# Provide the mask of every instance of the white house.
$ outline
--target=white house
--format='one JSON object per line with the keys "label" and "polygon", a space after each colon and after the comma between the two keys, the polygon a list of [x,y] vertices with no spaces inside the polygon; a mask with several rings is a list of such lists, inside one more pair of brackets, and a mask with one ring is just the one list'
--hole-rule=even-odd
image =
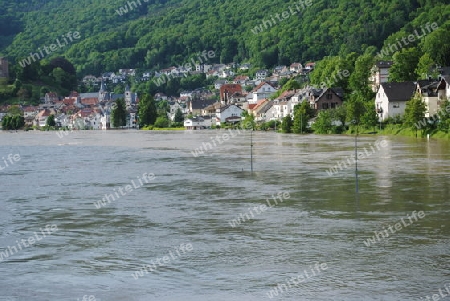
{"label": "white house", "polygon": [[233,104],[229,105],[226,105],[221,107],[216,110],[216,124],[219,125],[223,122],[231,123],[240,122],[242,118],[241,117],[243,110],[237,106]]}
{"label": "white house", "polygon": [[255,75],[255,79],[264,80],[268,75],[268,70],[258,70]]}
{"label": "white house", "polygon": [[259,100],[267,98],[271,98],[269,97],[276,92],[277,92],[277,89],[275,88],[270,84],[266,82],[263,82],[261,83],[251,91],[253,98],[252,100],[254,104],[255,103]]}
{"label": "white house", "polygon": [[394,117],[398,115],[402,116],[404,114],[406,106],[406,102],[413,98],[416,91],[416,84],[411,81],[407,82],[395,82],[381,83],[380,87],[376,95],[375,101],[375,105],[376,111],[380,120],[383,121],[390,117]]}
{"label": "white house", "polygon": [[194,130],[210,128],[212,124],[212,119],[206,116],[199,116],[197,117],[196,117],[185,119],[184,124],[185,129],[190,130]]}
{"label": "white house", "polygon": [[426,108],[425,117],[429,118],[430,117],[438,113],[439,110],[442,103],[444,103],[446,96],[446,83],[444,80],[438,81],[425,80],[421,80],[417,82],[417,92],[422,96],[422,100],[425,104]]}

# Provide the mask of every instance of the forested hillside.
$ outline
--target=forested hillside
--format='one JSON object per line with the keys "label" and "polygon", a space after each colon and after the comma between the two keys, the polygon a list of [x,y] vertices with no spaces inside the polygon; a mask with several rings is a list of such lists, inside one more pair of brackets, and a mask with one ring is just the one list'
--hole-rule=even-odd
{"label": "forested hillside", "polygon": [[[14,1],[0,0],[0,54],[17,61],[26,57],[39,48],[54,43],[55,39],[68,32],[79,31],[82,37],[51,55],[55,56],[64,54],[75,66],[79,76],[91,73],[95,74],[120,68],[136,68],[155,69],[171,65],[179,65],[186,61],[188,57],[204,50],[216,51],[216,62],[247,61],[266,67],[295,61],[318,60],[325,56],[336,55],[344,56],[353,52],[361,54],[370,46],[379,51],[387,39],[395,41],[396,34],[401,31],[409,32],[427,22],[436,22],[442,27],[449,18],[448,0],[336,0],[316,0],[299,12],[271,26],[261,27],[263,32],[255,33],[255,27],[296,5],[306,1],[260,0],[171,0],[136,0],[137,5],[130,10],[126,0],[20,0]],[[126,5],[129,12],[120,11]]]}

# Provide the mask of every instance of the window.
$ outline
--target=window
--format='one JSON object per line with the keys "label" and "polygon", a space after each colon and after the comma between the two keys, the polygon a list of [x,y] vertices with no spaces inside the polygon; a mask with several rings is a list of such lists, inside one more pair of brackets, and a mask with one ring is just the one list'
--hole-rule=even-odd
{"label": "window", "polygon": [[337,103],[333,102],[335,103],[331,103],[331,109],[337,108],[336,107]]}
{"label": "window", "polygon": [[332,94],[330,93],[328,93],[326,98],[328,99],[332,99]]}
{"label": "window", "polygon": [[324,109],[324,110],[329,108],[329,107],[328,103],[323,103],[322,105],[322,109]]}

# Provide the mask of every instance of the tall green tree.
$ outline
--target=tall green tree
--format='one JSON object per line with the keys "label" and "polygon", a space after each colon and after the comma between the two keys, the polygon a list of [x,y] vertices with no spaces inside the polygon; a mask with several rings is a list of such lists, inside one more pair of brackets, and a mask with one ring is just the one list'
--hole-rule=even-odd
{"label": "tall green tree", "polygon": [[138,117],[139,127],[141,128],[149,125],[153,125],[155,123],[157,116],[157,111],[156,107],[155,102],[152,96],[148,94],[144,94],[140,100],[138,106]]}
{"label": "tall green tree", "polygon": [[393,56],[393,64],[389,71],[389,81],[400,82],[417,80],[418,76],[416,70],[421,54],[417,48],[413,47],[411,48],[404,48],[397,52]]}
{"label": "tall green tree", "polygon": [[282,132],[285,133],[290,133],[292,132],[292,128],[293,122],[291,117],[289,113],[287,116],[282,119],[282,125],[281,123]]}
{"label": "tall green tree", "polygon": [[316,134],[327,134],[332,133],[332,128],[333,128],[332,124],[332,120],[331,111],[329,110],[322,110],[321,112],[320,110],[315,121],[312,125],[312,128]]}
{"label": "tall green tree", "polygon": [[308,122],[314,115],[314,111],[310,106],[309,102],[305,100],[301,104],[297,104],[294,108],[294,117],[292,129],[294,133],[305,133],[307,128]]}
{"label": "tall green tree", "polygon": [[178,109],[176,110],[174,118],[174,122],[179,123],[183,122],[184,120],[183,114],[180,108],[176,108]]}
{"label": "tall green tree", "polygon": [[358,93],[353,93],[350,97],[350,98],[347,102],[346,106],[347,112],[347,121],[354,125],[358,126],[361,124],[361,120],[366,111],[365,103],[364,100],[364,96]]}
{"label": "tall green tree", "polygon": [[127,118],[127,113],[125,101],[123,98],[120,98],[116,100],[115,105],[111,113],[111,116],[113,127],[118,128],[124,126],[126,126]]}
{"label": "tall green tree", "polygon": [[427,79],[431,76],[433,78],[434,78],[438,75],[435,69],[435,64],[431,57],[428,53],[424,53],[419,60],[417,67],[415,71],[419,79]]}
{"label": "tall green tree", "polygon": [[46,126],[54,127],[56,124],[55,120],[55,116],[52,114],[49,116],[48,117],[46,121]]}
{"label": "tall green tree", "polygon": [[[416,94],[413,98],[406,103],[406,105],[404,117],[405,125],[409,127],[414,128],[416,134],[416,138],[417,136],[418,127],[415,125],[420,124],[420,121],[423,121],[425,117],[426,108],[425,104],[422,100],[422,98],[420,94]],[[422,130],[426,130],[423,127],[421,132],[425,132]]]}
{"label": "tall green tree", "polygon": [[351,74],[349,80],[349,86],[352,91],[360,93],[363,97],[363,98],[367,100],[371,100],[376,95],[372,91],[370,86],[369,79],[371,74],[371,70],[374,64],[374,56],[366,54],[358,57],[355,63],[355,69]]}

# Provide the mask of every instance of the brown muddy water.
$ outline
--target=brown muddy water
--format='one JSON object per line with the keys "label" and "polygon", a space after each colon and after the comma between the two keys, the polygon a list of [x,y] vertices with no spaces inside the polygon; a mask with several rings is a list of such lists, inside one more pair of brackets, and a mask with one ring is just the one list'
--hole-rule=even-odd
{"label": "brown muddy water", "polygon": [[[359,197],[355,195],[354,163],[351,156],[354,151],[354,138],[349,136],[286,135],[260,132],[253,132],[253,175],[250,171],[250,132],[235,133],[227,141],[211,139],[226,131],[191,131],[159,132],[133,131],[77,131],[60,138],[53,132],[0,132],[0,300],[184,300],[418,300],[450,290],[450,142],[392,137],[359,137]],[[191,152],[203,145],[208,149],[196,157]],[[340,162],[342,169],[331,175],[327,171]]]}

